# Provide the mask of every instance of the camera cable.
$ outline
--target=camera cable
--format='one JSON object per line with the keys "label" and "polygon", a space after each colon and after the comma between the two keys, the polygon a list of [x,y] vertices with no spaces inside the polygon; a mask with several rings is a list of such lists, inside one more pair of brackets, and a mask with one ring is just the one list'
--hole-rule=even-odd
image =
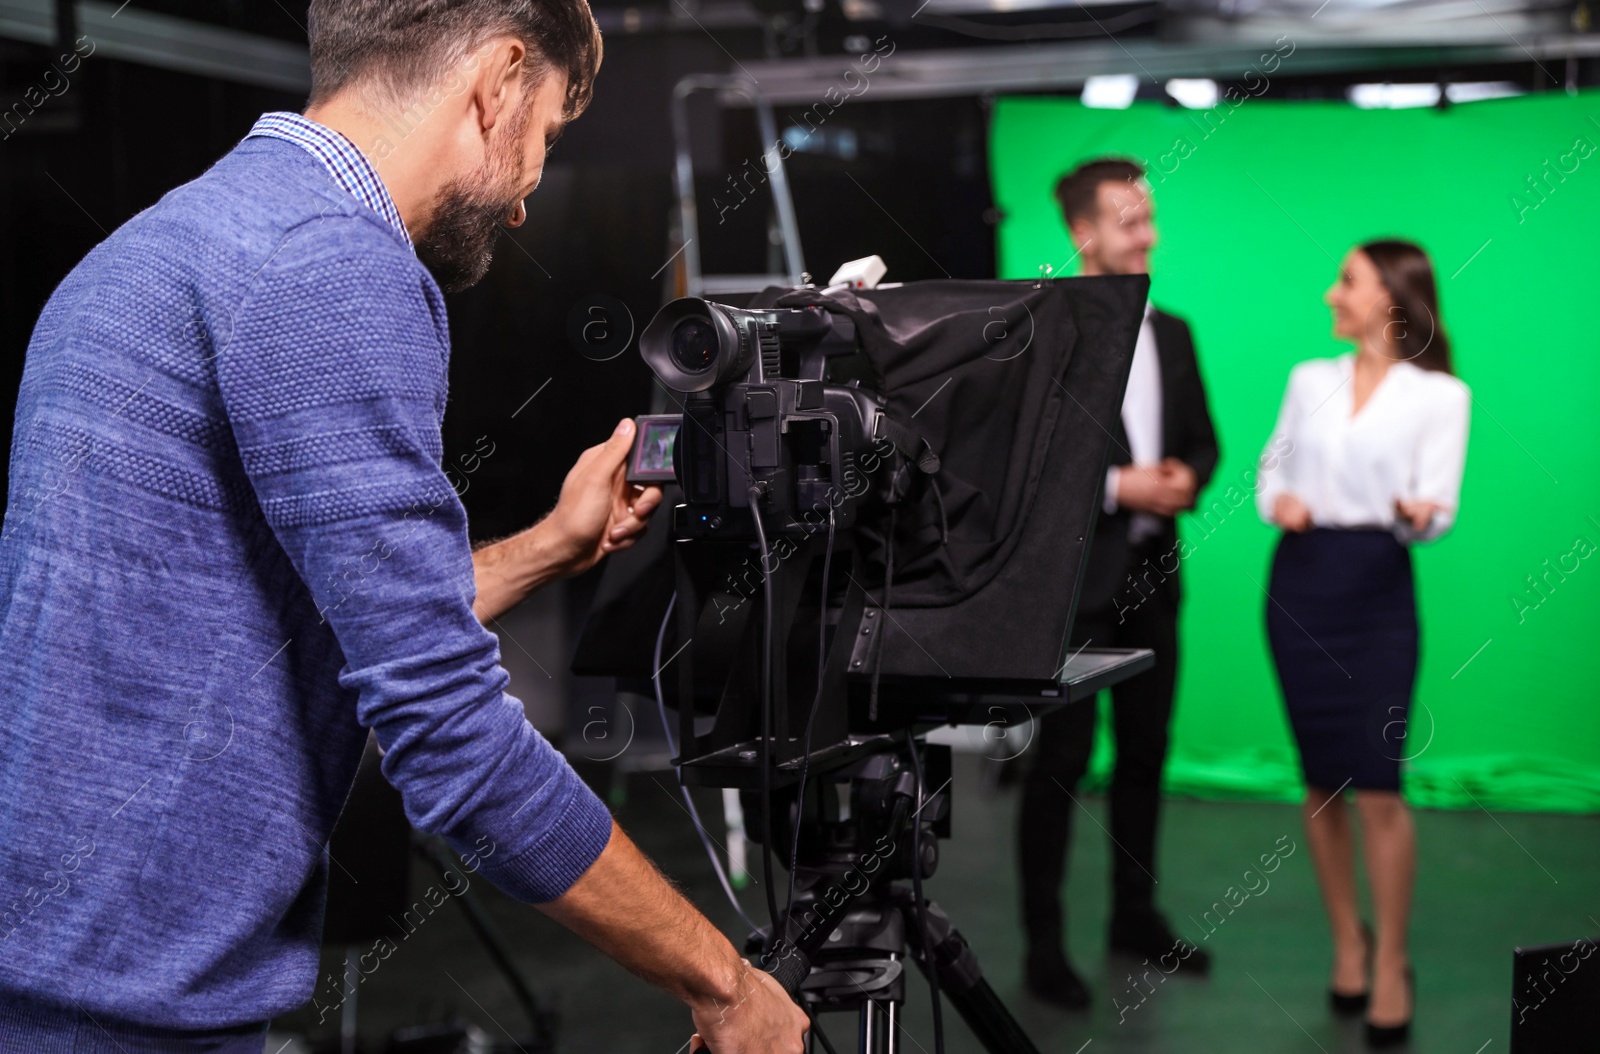
{"label": "camera cable", "polygon": [[[922,759],[914,735],[908,737],[908,745],[915,776],[917,808],[912,821],[912,881],[923,954],[930,990],[936,1054],[944,1054],[944,1035],[941,999],[934,953],[931,946],[925,899],[922,890],[922,861],[920,829],[925,783]],[[894,572],[894,543],[897,530],[897,508],[891,505],[888,532],[885,538],[885,578],[882,611],[888,616]],[[879,677],[884,644],[880,638],[879,648],[872,672],[869,711],[872,720],[877,720]]]}
{"label": "camera cable", "polygon": [[[753,934],[760,929],[742,908],[718,854],[713,846],[687,786],[683,784],[679,769],[679,789],[692,819],[697,833],[708,856],[721,886],[734,910]],[[668,721],[661,675],[665,634],[678,598],[675,592],[670,599],[657,634],[654,653],[654,673],[652,677],[660,720],[670,754],[676,757],[677,751]]]}
{"label": "camera cable", "polygon": [[784,917],[786,925],[792,911],[794,902],[795,876],[798,860],[798,850],[814,724],[822,699],[826,669],[826,646],[827,608],[832,551],[834,546],[836,521],[834,510],[830,502],[827,539],[818,604],[818,657],[815,693],[805,726],[801,769],[797,792],[790,853],[788,889],[785,904]]}
{"label": "camera cable", "polygon": [[[719,856],[713,846],[687,786],[683,785],[680,774],[679,788],[693,820],[698,835],[720,884],[730,904],[752,934],[758,932],[759,928],[744,910],[735,893]],[[675,592],[669,601],[658,632],[655,647],[653,680],[658,711],[669,751],[675,756],[677,752],[668,721],[661,678],[662,655],[666,630],[678,598]],[[805,1009],[810,1020],[812,1033],[828,1054],[838,1054],[822,1027],[818,1016],[808,1005]]]}
{"label": "camera cable", "polygon": [[764,597],[763,642],[761,684],[762,745],[760,798],[762,831],[761,854],[765,893],[771,921],[771,929],[767,950],[769,954],[776,950],[780,935],[786,940],[787,926],[779,917],[772,871],[770,844],[772,839],[772,723],[771,674],[774,651],[773,644],[774,603],[771,577],[770,550],[759,505],[764,489],[760,483],[753,483],[748,490],[749,506],[759,545]]}

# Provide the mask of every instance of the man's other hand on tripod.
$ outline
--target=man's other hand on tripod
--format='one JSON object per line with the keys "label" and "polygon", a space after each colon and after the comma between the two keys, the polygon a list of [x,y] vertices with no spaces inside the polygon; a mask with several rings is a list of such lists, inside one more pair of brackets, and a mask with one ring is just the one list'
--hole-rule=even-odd
{"label": "man's other hand on tripod", "polygon": [[676,891],[615,823],[608,845],[588,871],[560,897],[538,908],[634,973],[680,999],[690,1008],[698,1041],[693,1050],[709,1046],[713,1054],[802,1054],[809,1019],[772,977],[740,957],[726,937]]}
{"label": "man's other hand on tripod", "polygon": [[739,994],[730,1002],[716,999],[692,1008],[696,1031],[691,1040],[690,1051],[708,1050],[712,1054],[754,1054],[758,1052],[775,1051],[799,1054],[804,1048],[804,1035],[809,1026],[808,1018],[771,975],[741,960],[743,969],[738,980]]}
{"label": "man's other hand on tripod", "polygon": [[514,536],[478,548],[473,555],[476,590],[474,612],[483,623],[502,615],[543,585],[587,571],[606,555],[632,547],[647,527],[650,516],[662,501],[662,491],[655,487],[639,487],[627,482],[626,472],[635,432],[634,421],[624,418],[608,440],[584,451],[566,477],[555,509],[538,524]]}

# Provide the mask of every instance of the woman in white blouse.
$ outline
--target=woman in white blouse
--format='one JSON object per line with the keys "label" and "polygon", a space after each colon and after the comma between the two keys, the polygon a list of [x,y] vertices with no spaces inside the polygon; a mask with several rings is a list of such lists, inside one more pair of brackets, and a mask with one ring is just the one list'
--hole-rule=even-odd
{"label": "woman in white blouse", "polygon": [[[1407,935],[1415,869],[1415,837],[1410,814],[1400,795],[1399,771],[1417,665],[1418,633],[1409,544],[1438,538],[1454,523],[1467,440],[1470,392],[1451,372],[1449,349],[1439,317],[1434,273],[1425,252],[1409,243],[1384,239],[1352,249],[1326,299],[1333,311],[1335,335],[1356,343],[1356,352],[1294,367],[1275,430],[1262,461],[1258,505],[1263,518],[1284,530],[1273,559],[1267,616],[1269,640],[1308,787],[1303,817],[1335,944],[1329,1001],[1337,1013],[1366,1013],[1368,1044],[1382,1047],[1406,1040],[1413,1008]],[[1353,839],[1343,791],[1354,790],[1377,933],[1361,922],[1357,901]]]}

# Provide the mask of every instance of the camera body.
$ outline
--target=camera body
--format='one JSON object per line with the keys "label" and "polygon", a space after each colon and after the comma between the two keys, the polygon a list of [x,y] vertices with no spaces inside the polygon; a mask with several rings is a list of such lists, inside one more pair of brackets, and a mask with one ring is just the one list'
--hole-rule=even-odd
{"label": "camera body", "polygon": [[792,537],[809,536],[832,515],[836,529],[848,529],[855,521],[858,502],[871,487],[862,463],[880,445],[886,455],[883,400],[860,385],[867,373],[853,322],[818,307],[743,309],[685,297],[666,304],[640,335],[641,354],[666,388],[682,394],[682,416],[673,456],[675,475],[685,502],[675,510],[675,538],[745,540],[756,536],[749,508],[756,499],[770,534]]}

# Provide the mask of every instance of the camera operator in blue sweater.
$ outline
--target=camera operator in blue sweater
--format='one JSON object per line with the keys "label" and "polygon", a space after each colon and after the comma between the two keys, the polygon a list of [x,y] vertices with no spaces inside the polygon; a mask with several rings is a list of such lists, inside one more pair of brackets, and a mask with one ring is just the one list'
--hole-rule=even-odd
{"label": "camera operator in blue sweater", "polygon": [[414,826],[446,837],[503,890],[543,911],[688,1005],[699,1034],[721,1054],[800,1051],[806,1016],[663,879],[508,695],[495,639],[482,625],[545,582],[581,571],[636,538],[661,494],[629,487],[622,473],[631,424],[578,461],[551,516],[516,538],[473,553],[462,507],[440,463],[449,345],[443,295],[482,278],[499,225],[519,225],[551,140],[586,106],[600,59],[600,37],[585,0],[312,0],[313,93],[307,114],[269,114],[216,166],[125,224],[79,264],[51,297],[33,333],[18,402],[0,558],[0,1007],[0,1049],[30,1051],[262,1051],[266,1020],[305,1003],[315,984],[331,834],[371,729]]}

